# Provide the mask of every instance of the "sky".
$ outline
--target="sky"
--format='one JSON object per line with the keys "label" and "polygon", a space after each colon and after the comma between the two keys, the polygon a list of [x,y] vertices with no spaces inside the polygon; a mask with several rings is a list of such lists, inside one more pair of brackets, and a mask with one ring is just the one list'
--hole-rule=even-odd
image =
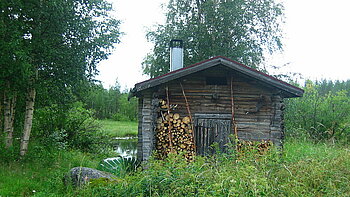
{"label": "sky", "polygon": [[[346,0],[335,0],[331,1],[325,0],[284,0],[285,14],[285,23],[283,26],[284,37],[283,39],[284,49],[282,53],[275,54],[267,58],[267,65],[280,66],[287,65],[278,70],[269,69],[271,74],[300,73],[302,77],[301,81],[306,79],[317,80],[325,79],[332,80],[346,80],[350,79],[350,64],[347,57],[350,57],[350,11],[350,1]],[[131,89],[135,84],[149,78],[142,74],[142,62],[146,55],[152,48],[152,43],[147,42],[146,35],[147,29],[154,27],[157,23],[161,24],[165,22],[164,11],[161,7],[161,3],[166,4],[169,0],[108,0],[113,4],[115,16],[122,21],[121,27],[121,31],[125,33],[121,38],[121,43],[117,45],[113,53],[108,59],[101,62],[98,67],[100,74],[97,79],[101,81],[104,87],[108,88],[114,85],[117,79],[123,90]]]}

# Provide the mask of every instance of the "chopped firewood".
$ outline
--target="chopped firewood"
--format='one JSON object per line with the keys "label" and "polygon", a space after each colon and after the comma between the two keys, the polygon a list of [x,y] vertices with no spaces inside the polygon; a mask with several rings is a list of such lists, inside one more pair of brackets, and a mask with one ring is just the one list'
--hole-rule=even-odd
{"label": "chopped firewood", "polygon": [[190,122],[190,118],[186,116],[186,117],[183,118],[182,121],[184,124],[189,124]]}
{"label": "chopped firewood", "polygon": [[158,158],[162,159],[166,157],[171,152],[185,152],[185,157],[187,161],[193,161],[195,153],[194,143],[194,139],[192,135],[192,124],[188,116],[181,118],[180,114],[176,113],[171,113],[167,106],[171,106],[164,100],[159,101],[160,107],[167,110],[160,110],[159,115],[157,119],[156,132],[156,144],[157,154]]}
{"label": "chopped firewood", "polygon": [[176,112],[173,116],[174,121],[175,120],[178,120],[180,117],[181,116],[177,113]]}

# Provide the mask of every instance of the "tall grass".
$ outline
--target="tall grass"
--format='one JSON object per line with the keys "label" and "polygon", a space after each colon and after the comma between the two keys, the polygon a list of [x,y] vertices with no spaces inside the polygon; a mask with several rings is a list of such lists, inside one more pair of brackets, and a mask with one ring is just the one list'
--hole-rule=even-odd
{"label": "tall grass", "polygon": [[304,142],[290,141],[285,144],[285,151],[283,155],[276,154],[272,154],[253,159],[252,155],[248,156],[237,161],[235,156],[223,154],[208,158],[198,157],[195,162],[188,164],[179,156],[172,156],[164,161],[151,160],[147,165],[147,170],[126,177],[122,183],[92,187],[80,191],[78,195],[89,196],[96,196],[100,195],[105,196],[350,196],[350,151],[345,146],[331,146],[324,144],[313,144],[306,141]]}
{"label": "tall grass", "polygon": [[0,161],[0,196],[4,197],[11,196],[63,196],[74,192],[72,188],[66,188],[63,183],[62,178],[71,168],[79,166],[90,167],[96,168],[99,161],[103,158],[92,157],[91,155],[82,153],[77,151],[63,151],[59,152],[53,151],[55,152],[49,152],[37,154],[33,157],[24,158],[18,161]]}
{"label": "tall grass", "polygon": [[350,196],[350,150],[348,146],[343,146],[307,142],[309,141],[286,141],[283,154],[275,153],[263,156],[248,155],[238,160],[235,155],[221,154],[210,157],[198,157],[194,163],[186,163],[181,156],[172,155],[166,161],[152,160],[144,165],[146,169],[126,176],[119,183],[108,183],[92,184],[79,189],[65,188],[62,182],[62,177],[71,168],[77,166],[83,166],[96,168],[101,158],[95,158],[88,155],[73,151],[55,152],[43,154],[42,156],[20,161],[0,162],[0,196],[127,196]]}

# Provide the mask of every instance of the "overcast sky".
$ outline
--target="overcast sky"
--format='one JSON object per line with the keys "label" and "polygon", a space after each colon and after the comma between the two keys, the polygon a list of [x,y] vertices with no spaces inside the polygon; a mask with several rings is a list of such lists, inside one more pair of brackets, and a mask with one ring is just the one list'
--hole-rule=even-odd
{"label": "overcast sky", "polygon": [[[279,71],[283,73],[290,72],[301,73],[304,78],[309,79],[322,79],[345,80],[350,79],[350,64],[348,60],[350,56],[350,52],[349,48],[350,44],[350,1],[346,0],[335,0],[331,1],[323,0],[285,0],[284,3],[285,8],[286,24],[284,24],[284,52],[281,54],[277,54],[269,58],[268,64],[279,66],[289,63],[288,65]],[[101,62],[99,66],[100,74],[97,79],[102,81],[105,89],[115,84],[117,78],[123,89],[133,87],[135,83],[142,81],[149,77],[142,75],[141,63],[146,55],[152,49],[152,44],[147,42],[145,35],[147,28],[150,28],[157,23],[165,23],[164,12],[161,8],[161,4],[169,1],[167,0],[109,0],[114,6],[116,17],[123,21],[121,29],[125,34],[121,39],[122,43],[117,45],[115,50],[108,60]]]}

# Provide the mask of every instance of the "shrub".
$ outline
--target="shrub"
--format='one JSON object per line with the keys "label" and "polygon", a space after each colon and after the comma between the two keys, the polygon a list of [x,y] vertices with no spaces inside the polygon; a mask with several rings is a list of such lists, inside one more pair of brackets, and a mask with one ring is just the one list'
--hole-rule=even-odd
{"label": "shrub", "polygon": [[305,95],[301,98],[295,98],[287,100],[286,104],[287,104],[285,116],[286,124],[286,134],[293,137],[310,138],[316,141],[325,140],[349,142],[350,138],[350,126],[348,123],[350,120],[350,98],[345,90],[341,90],[336,92],[330,92],[324,95],[319,93],[321,87],[315,86],[312,82],[308,82],[305,88]]}
{"label": "shrub", "polygon": [[70,108],[64,110],[57,105],[53,105],[49,107],[45,107],[37,110],[35,116],[33,131],[33,138],[37,139],[44,145],[58,149],[62,149],[71,148],[81,150],[85,152],[105,152],[110,150],[111,145],[111,141],[110,137],[102,132],[99,125],[96,120],[93,119],[91,111],[84,108],[82,103],[76,102],[70,106]]}

